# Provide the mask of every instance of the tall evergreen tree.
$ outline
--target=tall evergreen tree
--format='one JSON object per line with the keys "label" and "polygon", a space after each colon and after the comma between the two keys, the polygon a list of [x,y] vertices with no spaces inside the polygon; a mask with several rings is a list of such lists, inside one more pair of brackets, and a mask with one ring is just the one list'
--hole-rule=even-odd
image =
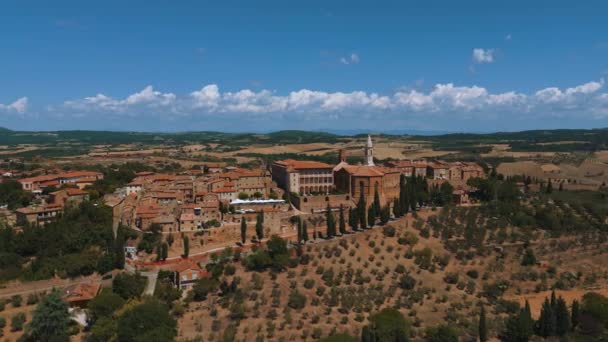
{"label": "tall evergreen tree", "polygon": [[339,219],[339,230],[341,234],[345,234],[346,232],[346,224],[344,214],[344,209],[342,205],[340,206]]}
{"label": "tall evergreen tree", "polygon": [[303,226],[302,221],[300,217],[298,217],[297,228],[297,241],[299,245],[303,240]]}
{"label": "tall evergreen tree", "polygon": [[368,223],[366,218],[367,210],[366,202],[365,197],[365,191],[364,186],[365,185],[361,184],[360,198],[357,206],[358,210],[357,215],[359,219],[361,229],[362,228],[366,228]]}
{"label": "tall evergreen tree", "polygon": [[183,235],[183,253],[182,257],[187,258],[189,255],[189,240],[188,236]]}
{"label": "tall evergreen tree", "polygon": [[547,337],[555,335],[556,331],[556,324],[554,312],[549,299],[545,299],[545,301],[542,306],[541,311],[540,317],[537,324],[538,331],[537,332],[539,336]]}
{"label": "tall evergreen tree", "polygon": [[399,211],[400,215],[403,215],[407,213],[409,209],[409,205],[407,199],[406,178],[407,177],[403,174],[400,175],[399,196],[399,206],[400,204]]}
{"label": "tall evergreen tree", "polygon": [[393,202],[393,214],[396,218],[402,216],[400,209],[401,209],[400,206],[399,199],[397,198],[395,198]]}
{"label": "tall evergreen tree", "polygon": [[561,296],[557,299],[554,311],[555,312],[556,330],[556,334],[559,336],[563,336],[570,331],[570,313],[568,309],[567,305],[564,299]]}
{"label": "tall evergreen tree", "polygon": [[156,260],[157,262],[161,260],[162,260],[162,247],[160,243],[159,242],[156,246]]}
{"label": "tall evergreen tree", "polygon": [[387,205],[381,209],[380,217],[380,221],[382,225],[383,225],[387,224],[390,218],[390,207]]}
{"label": "tall evergreen tree", "polygon": [[327,233],[327,237],[330,238],[335,236],[336,234],[336,230],[335,219],[332,213],[330,205],[329,206],[329,202],[326,207],[326,217]]}
{"label": "tall evergreen tree", "polygon": [[548,182],[547,186],[546,191],[548,194],[551,194],[553,190],[552,182],[550,178],[548,181]]}
{"label": "tall evergreen tree", "polygon": [[533,334],[533,325],[534,323],[530,315],[530,312],[526,309],[522,309],[517,313],[512,314],[508,319],[506,323],[506,330],[504,334],[505,341],[512,342],[527,342]]}
{"label": "tall evergreen tree", "polygon": [[169,247],[167,243],[165,242],[163,242],[161,246],[161,257],[164,262],[168,257],[168,249]]}
{"label": "tall evergreen tree", "polygon": [[526,332],[531,336],[533,334],[534,330],[535,322],[533,318],[532,317],[530,305],[528,300],[526,300],[525,303],[523,311],[523,317],[524,319]]}
{"label": "tall evergreen tree", "polygon": [[245,219],[245,217],[242,217],[240,226],[241,238],[241,242],[244,244],[246,241],[247,235],[246,237],[247,225]]}
{"label": "tall evergreen tree", "polygon": [[488,333],[487,328],[486,317],[485,308],[482,304],[480,311],[479,321],[478,328],[478,333],[480,342],[487,342],[488,338]]}
{"label": "tall evergreen tree", "polygon": [[574,299],[572,303],[571,312],[571,325],[572,329],[575,329],[578,325],[580,321],[580,306],[578,300]]}
{"label": "tall evergreen tree", "polygon": [[359,222],[357,215],[357,210],[353,209],[354,208],[349,208],[349,226],[350,226],[352,230],[356,230],[358,226]]}
{"label": "tall evergreen tree", "polygon": [[263,238],[263,214],[261,213],[260,212],[257,216],[255,229],[258,240],[260,240],[260,242]]}
{"label": "tall evergreen tree", "polygon": [[306,243],[309,239],[308,232],[307,223],[308,222],[304,221],[302,227],[302,238]]}
{"label": "tall evergreen tree", "polygon": [[379,188],[375,187],[374,196],[374,200],[373,204],[374,208],[374,213],[376,216],[377,218],[380,214],[382,209],[381,208],[380,198],[378,189]]}
{"label": "tall evergreen tree", "polygon": [[375,214],[374,206],[370,206],[368,209],[367,217],[368,221],[368,225],[369,227],[373,227],[375,224],[376,212]]}

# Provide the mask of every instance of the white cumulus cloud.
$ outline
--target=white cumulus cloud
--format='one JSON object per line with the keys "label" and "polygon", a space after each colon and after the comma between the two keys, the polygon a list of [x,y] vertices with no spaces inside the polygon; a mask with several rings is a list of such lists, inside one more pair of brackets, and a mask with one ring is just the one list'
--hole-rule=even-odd
{"label": "white cumulus cloud", "polygon": [[340,58],[340,62],[343,64],[347,65],[352,64],[356,64],[360,62],[360,58],[358,54],[353,52],[353,53],[350,54],[350,56],[342,57]]}
{"label": "white cumulus cloud", "polygon": [[26,97],[22,97],[9,104],[1,104],[0,102],[0,110],[10,112],[15,112],[21,114],[25,113],[27,111],[28,105],[28,98]]}
{"label": "white cumulus cloud", "polygon": [[474,50],[473,48],[472,56],[473,60],[477,63],[490,63],[494,62],[494,50],[492,49],[475,48]]}

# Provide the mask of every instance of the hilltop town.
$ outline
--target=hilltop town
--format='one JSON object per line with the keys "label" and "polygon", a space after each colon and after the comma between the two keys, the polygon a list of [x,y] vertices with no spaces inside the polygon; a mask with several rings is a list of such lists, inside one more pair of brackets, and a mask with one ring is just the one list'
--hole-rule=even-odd
{"label": "hilltop town", "polygon": [[[279,143],[269,144],[261,136],[237,138],[264,140],[236,147],[230,139],[198,144],[186,141],[88,145],[86,155],[52,155],[44,144],[23,143],[3,149],[0,227],[8,262],[0,268],[0,297],[8,319],[18,317],[14,327],[3,327],[3,335],[15,340],[25,332],[18,325],[31,320],[40,298],[54,289],[81,323],[71,327],[72,336],[100,340],[125,333],[111,324],[122,324],[118,307],[114,316],[96,322],[96,306],[115,296],[147,306],[148,295],[161,301],[173,318],[175,338],[186,341],[215,340],[314,340],[342,333],[359,337],[377,313],[393,308],[409,318],[406,333],[412,340],[423,340],[446,322],[459,337],[477,338],[476,326],[482,306],[493,320],[487,328],[491,336],[502,336],[526,302],[531,306],[530,319],[539,317],[543,300],[554,290],[571,305],[574,299],[582,302],[588,289],[608,295],[604,286],[607,269],[600,261],[608,250],[603,232],[608,222],[605,184],[608,165],[605,152],[512,151],[518,142],[481,145],[468,141],[450,148],[438,139],[368,135],[356,137],[312,136],[282,135]],[[551,150],[562,146],[557,142],[534,147]],[[586,256],[578,259],[566,257],[574,254]],[[18,298],[28,298],[25,306]]]}

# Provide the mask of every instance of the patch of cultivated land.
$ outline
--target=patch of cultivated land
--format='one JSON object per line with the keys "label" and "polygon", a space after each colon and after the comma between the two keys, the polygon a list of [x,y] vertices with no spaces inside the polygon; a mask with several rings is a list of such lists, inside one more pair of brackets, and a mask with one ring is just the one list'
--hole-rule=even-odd
{"label": "patch of cultivated land", "polygon": [[[230,318],[234,301],[216,294],[209,296],[206,301],[190,303],[183,318],[179,319],[179,340],[200,339],[213,341],[221,339],[222,332],[230,326],[236,326],[238,341],[250,341],[260,336],[267,340],[310,340],[312,335],[328,336],[332,331],[345,332],[357,337],[371,313],[386,307],[397,307],[414,325],[415,340],[420,340],[425,327],[447,322],[459,328],[462,335],[474,334],[479,301],[484,302],[489,309],[491,330],[500,331],[506,315],[498,296],[493,298],[496,284],[507,284],[504,290],[505,299],[518,302],[530,299],[533,310],[537,310],[538,301],[547,294],[546,290],[567,274],[577,274],[581,278],[570,284],[575,287],[562,293],[570,300],[603,283],[607,266],[602,261],[608,251],[604,244],[593,244],[567,237],[553,239],[540,230],[530,235],[530,245],[542,264],[522,267],[523,243],[497,240],[522,233],[511,227],[488,229],[483,253],[471,247],[461,249],[468,244],[462,239],[469,234],[474,234],[468,239],[475,239],[476,232],[466,233],[462,220],[471,220],[474,208],[462,208],[445,215],[428,210],[419,213],[419,220],[410,216],[387,224],[395,229],[395,235],[387,234],[380,228],[307,244],[302,248],[308,260],[279,273],[246,271],[239,262],[234,263],[237,271],[232,275],[225,275],[220,279],[229,283],[237,277],[243,295],[244,319],[238,322]],[[289,295],[296,290],[306,297],[306,305],[300,309],[289,308]],[[458,252],[446,248],[445,234],[450,234],[449,242],[460,246]],[[477,220],[480,227],[489,223],[479,216]],[[406,285],[408,277],[413,278],[413,283]]]}

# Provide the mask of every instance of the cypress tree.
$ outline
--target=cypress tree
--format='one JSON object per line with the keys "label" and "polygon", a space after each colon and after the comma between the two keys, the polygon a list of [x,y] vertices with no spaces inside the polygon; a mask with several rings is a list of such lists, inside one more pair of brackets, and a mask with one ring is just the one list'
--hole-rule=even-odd
{"label": "cypress tree", "polygon": [[400,205],[399,211],[400,215],[407,213],[408,208],[406,208],[406,202],[407,202],[406,198],[407,194],[406,189],[406,178],[404,174],[401,174],[400,177],[399,205]]}
{"label": "cypress tree", "polygon": [[560,296],[556,301],[556,305],[554,310],[555,314],[556,328],[556,334],[559,336],[563,336],[570,331],[570,314],[568,310],[567,305],[564,299]]}
{"label": "cypress tree", "polygon": [[524,323],[524,328],[526,335],[527,336],[531,336],[534,332],[535,321],[533,319],[531,313],[531,309],[528,300],[527,301],[526,299],[524,308],[522,312],[522,319]]}
{"label": "cypress tree", "polygon": [[240,228],[241,234],[241,242],[244,244],[246,241],[246,232],[247,228],[245,218],[243,217],[242,216]]}
{"label": "cypress tree", "polygon": [[551,194],[553,190],[552,182],[550,178],[548,181],[548,182],[547,186],[546,191],[548,194]]}
{"label": "cypress tree", "polygon": [[556,329],[556,324],[554,312],[549,299],[545,299],[545,301],[542,306],[541,311],[540,317],[537,324],[538,330],[538,335],[545,337],[547,337],[555,335]]}
{"label": "cypress tree", "polygon": [[389,222],[390,216],[390,207],[388,206],[386,206],[382,208],[380,215],[380,220],[382,225],[384,225]]}
{"label": "cypress tree", "polygon": [[263,219],[263,214],[261,213],[260,212],[257,216],[256,224],[255,229],[258,240],[260,240],[260,242],[263,238],[263,223],[262,225]]}
{"label": "cypress tree", "polygon": [[374,204],[373,202],[374,209],[374,213],[376,216],[376,217],[380,215],[381,211],[381,206],[379,194],[377,187],[375,188],[374,197]]}
{"label": "cypress tree", "polygon": [[368,225],[369,227],[373,227],[375,224],[376,212],[375,214],[374,206],[370,206],[368,209],[368,215],[367,217],[368,221]]}
{"label": "cypress tree", "polygon": [[400,210],[400,206],[399,199],[397,198],[395,198],[393,202],[393,215],[396,217],[401,217],[402,215]]}
{"label": "cypress tree", "polygon": [[367,325],[363,327],[361,333],[361,342],[373,342],[374,340],[373,336],[368,326]]}
{"label": "cypress tree", "polygon": [[302,242],[303,238],[303,228],[302,221],[298,216],[297,229],[297,241],[299,245]]}
{"label": "cypress tree", "polygon": [[162,250],[161,248],[162,254],[162,260],[165,261],[168,257],[168,245],[166,242],[162,244]]}
{"label": "cypress tree", "polygon": [[162,260],[162,247],[160,243],[156,245],[156,260],[157,262],[161,260]]}
{"label": "cypress tree", "polygon": [[302,237],[305,242],[309,240],[307,228],[307,222],[305,221],[303,222],[302,231]]}
{"label": "cypress tree", "polygon": [[578,326],[580,319],[580,306],[578,300],[574,299],[572,303],[571,314],[571,328],[574,329]]}
{"label": "cypress tree", "polygon": [[361,186],[360,198],[358,204],[358,210],[357,215],[359,219],[361,229],[362,228],[366,228],[367,226],[366,211],[366,204],[363,183]]}
{"label": "cypress tree", "polygon": [[349,226],[350,226],[352,230],[356,230],[358,226],[359,221],[358,220],[357,214],[357,210],[353,209],[354,208],[349,208]]}
{"label": "cypress tree", "polygon": [[333,214],[332,215],[330,204],[329,206],[329,202],[326,207],[326,217],[327,233],[327,237],[330,238],[336,236],[335,221]]}
{"label": "cypress tree", "polygon": [[[534,333],[534,321],[531,316],[530,307],[527,300],[525,307],[518,312],[513,314],[508,318],[504,335],[506,341],[521,342],[527,342]],[[480,341],[481,339],[481,333],[480,335]]]}
{"label": "cypress tree", "polygon": [[187,258],[189,255],[189,239],[188,237],[184,235],[183,238],[183,253],[182,257],[185,258]]}
{"label": "cypress tree", "polygon": [[479,338],[480,342],[487,342],[488,338],[487,334],[488,334],[486,322],[486,315],[484,306],[482,304],[479,319],[478,330]]}
{"label": "cypress tree", "polygon": [[345,234],[346,232],[346,226],[344,214],[344,209],[342,205],[340,206],[339,223],[339,230],[341,234]]}

